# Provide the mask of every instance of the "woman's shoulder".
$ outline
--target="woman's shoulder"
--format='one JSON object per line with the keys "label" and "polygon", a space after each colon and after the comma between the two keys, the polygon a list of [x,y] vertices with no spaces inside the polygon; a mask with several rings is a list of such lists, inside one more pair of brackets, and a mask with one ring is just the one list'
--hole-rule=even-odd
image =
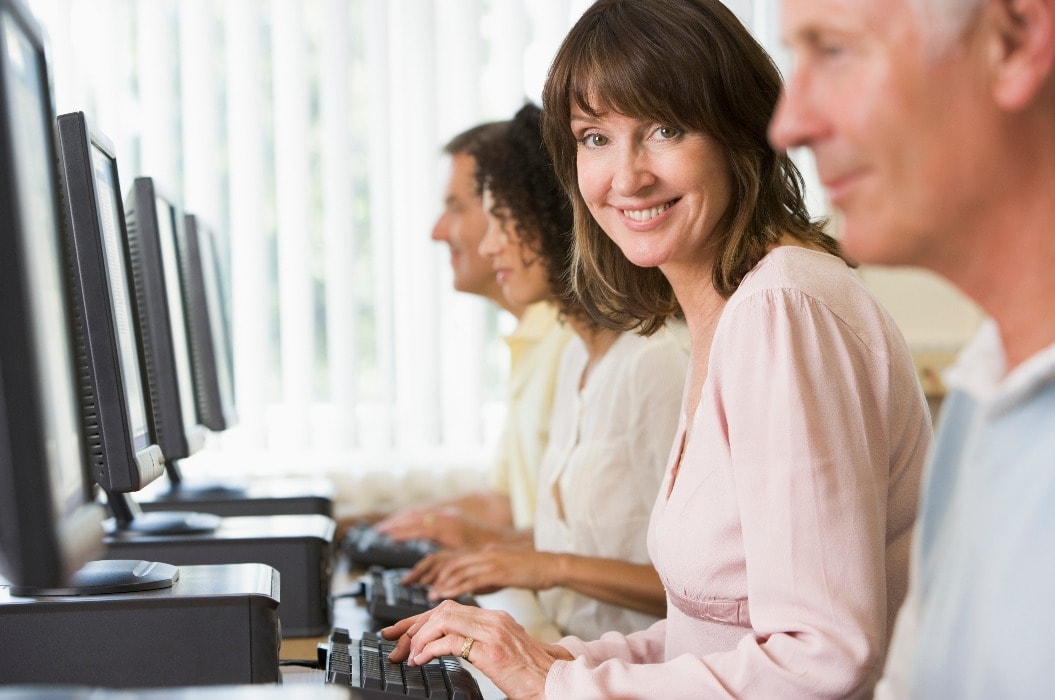
{"label": "woman's shoulder", "polygon": [[816,330],[820,314],[838,320],[843,332],[856,336],[868,346],[875,348],[904,342],[892,318],[854,270],[840,257],[824,252],[798,246],[779,246],[766,255],[744,279],[741,285],[731,297],[723,313],[722,322],[758,324],[763,317],[785,326],[790,319],[792,326],[808,326]]}
{"label": "woman's shoulder", "polygon": [[766,254],[745,277],[733,297],[748,295],[756,291],[781,288],[796,289],[813,294],[824,294],[849,288],[865,290],[853,268],[842,258],[827,252],[795,245],[781,245]]}
{"label": "woman's shoulder", "polygon": [[660,356],[683,357],[687,359],[690,352],[690,340],[687,326],[682,319],[670,319],[654,333],[648,336],[644,336],[634,332],[623,332],[617,344],[620,352],[627,357],[638,358],[653,358]]}
{"label": "woman's shoulder", "polygon": [[733,309],[749,300],[803,298],[811,299],[841,317],[852,317],[861,314],[886,316],[885,312],[873,294],[864,284],[854,269],[842,258],[823,251],[791,245],[784,245],[773,249],[745,276],[740,286],[730,298],[726,308]]}

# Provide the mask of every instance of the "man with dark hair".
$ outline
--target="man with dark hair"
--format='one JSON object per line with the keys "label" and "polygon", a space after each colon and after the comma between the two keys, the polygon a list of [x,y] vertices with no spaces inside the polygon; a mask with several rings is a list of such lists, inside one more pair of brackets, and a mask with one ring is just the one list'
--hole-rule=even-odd
{"label": "man with dark hair", "polygon": [[448,245],[456,290],[486,297],[518,318],[516,330],[505,338],[511,353],[506,420],[500,440],[489,487],[445,502],[405,508],[378,522],[378,529],[396,539],[430,539],[448,548],[502,541],[530,541],[534,520],[538,470],[548,439],[549,419],[559,358],[571,331],[557,321],[557,307],[547,301],[520,308],[504,297],[490,262],[479,254],[479,245],[489,225],[476,178],[476,161],[469,151],[486,143],[488,136],[504,121],[481,124],[454,137],[443,149],[450,159],[450,174],[444,199],[444,208],[433,229],[432,238]]}

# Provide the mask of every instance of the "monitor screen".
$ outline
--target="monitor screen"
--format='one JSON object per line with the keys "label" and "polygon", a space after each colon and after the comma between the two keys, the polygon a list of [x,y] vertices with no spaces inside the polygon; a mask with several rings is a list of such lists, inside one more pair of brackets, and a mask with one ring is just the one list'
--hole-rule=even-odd
{"label": "monitor screen", "polygon": [[188,331],[188,321],[181,272],[179,240],[182,236],[182,216],[175,204],[164,197],[156,194],[156,208],[163,274],[169,308],[169,316],[178,383],[181,399],[180,405],[185,429],[191,429],[199,423],[196,404],[190,342]]}
{"label": "monitor screen", "polygon": [[118,339],[118,347],[123,373],[123,383],[131,424],[134,446],[137,450],[146,447],[150,441],[147,406],[143,387],[131,292],[127,273],[123,242],[122,208],[119,196],[116,161],[96,142],[91,144],[91,159],[107,272],[109,276],[113,308],[113,319]]}
{"label": "monitor screen", "polygon": [[77,401],[71,319],[64,279],[55,170],[55,152],[49,87],[39,31],[22,8],[6,0],[0,3],[0,93],[4,106],[0,119],[0,296],[0,328],[0,391],[0,559],[5,577],[14,583],[33,586],[59,585],[101,548],[101,510],[92,502],[85,447]]}
{"label": "monitor screen", "polygon": [[193,214],[187,214],[184,219],[185,247],[181,257],[184,287],[187,294],[187,308],[199,414],[204,425],[213,431],[221,431],[233,426],[237,419],[233,380],[233,358],[231,352],[229,315],[213,230],[202,222],[201,218]]}
{"label": "monitor screen", "polygon": [[160,449],[154,443],[142,378],[144,369],[129,278],[117,171],[117,162],[111,142],[102,134],[91,129],[83,113],[62,114],[57,120],[61,171],[67,218],[66,234],[74,312],[77,323],[78,364],[93,478],[110,494],[137,491],[165,472]]}

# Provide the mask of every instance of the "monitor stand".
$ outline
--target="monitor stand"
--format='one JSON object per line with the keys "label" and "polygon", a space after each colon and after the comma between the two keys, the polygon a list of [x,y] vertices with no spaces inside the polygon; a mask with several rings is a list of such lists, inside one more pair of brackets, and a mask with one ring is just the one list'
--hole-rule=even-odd
{"label": "monitor stand", "polygon": [[222,518],[216,514],[193,511],[174,510],[145,513],[129,493],[117,493],[104,490],[108,507],[113,517],[113,527],[118,530],[155,535],[177,535],[202,534],[215,531],[221,524]]}
{"label": "monitor stand", "polygon": [[333,518],[335,490],[332,480],[320,477],[229,479],[220,480],[185,477],[177,461],[166,464],[168,480],[159,479],[136,494],[137,501],[144,512],[151,513],[185,509],[225,516],[295,515],[322,515]]}
{"label": "monitor stand", "polygon": [[179,577],[179,568],[165,563],[141,560],[98,560],[89,562],[72,575],[68,585],[60,588],[41,588],[30,586],[10,585],[11,595],[22,597],[107,595],[169,588],[175,584]]}
{"label": "monitor stand", "polygon": [[0,674],[4,684],[62,684],[118,688],[261,683],[279,683],[279,574],[272,567],[257,563],[201,566],[181,566],[171,586],[151,590],[123,593],[23,597],[14,595],[8,585],[0,585]]}
{"label": "monitor stand", "polygon": [[308,637],[328,634],[332,626],[330,587],[335,551],[334,540],[336,525],[332,519],[321,515],[274,515],[219,518],[219,524],[214,530],[195,534],[159,534],[119,528],[114,520],[106,521],[107,533],[104,541],[107,557],[117,559],[140,559],[164,561],[178,566],[254,562],[266,564],[280,573],[282,594],[282,634],[287,637]]}

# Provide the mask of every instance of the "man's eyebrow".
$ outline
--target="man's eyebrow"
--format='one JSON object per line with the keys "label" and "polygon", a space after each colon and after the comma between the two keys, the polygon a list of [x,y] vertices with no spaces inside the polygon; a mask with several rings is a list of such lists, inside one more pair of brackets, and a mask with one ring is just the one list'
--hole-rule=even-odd
{"label": "man's eyebrow", "polygon": [[810,46],[820,43],[823,32],[817,25],[812,23],[810,24],[796,27],[791,33],[782,35],[782,42],[789,45],[796,44],[800,44]]}

